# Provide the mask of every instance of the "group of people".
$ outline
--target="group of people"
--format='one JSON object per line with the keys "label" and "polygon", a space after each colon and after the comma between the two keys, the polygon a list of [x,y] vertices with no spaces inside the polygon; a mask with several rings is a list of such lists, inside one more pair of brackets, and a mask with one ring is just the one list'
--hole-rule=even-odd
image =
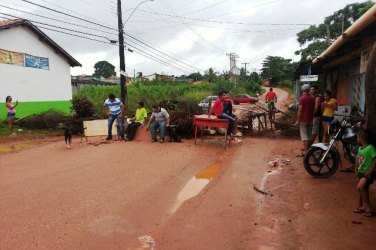
{"label": "group of people", "polygon": [[152,114],[146,126],[148,114],[144,106],[144,101],[139,101],[135,114],[128,121],[128,126],[124,130],[124,105],[114,94],[110,94],[108,98],[104,101],[103,105],[104,111],[108,117],[108,135],[106,140],[112,140],[112,130],[113,124],[116,119],[118,127],[118,138],[127,141],[133,141],[136,131],[139,126],[143,127],[147,126],[147,130],[151,130],[150,131],[152,142],[157,142],[157,133],[158,127],[160,132],[159,142],[163,143],[164,141],[166,129],[170,124],[170,116],[166,110],[158,105],[157,104],[152,106]]}
{"label": "group of people", "polygon": [[[324,142],[328,143],[330,139],[329,132],[330,123],[334,118],[334,114],[337,107],[337,103],[336,99],[332,98],[332,93],[329,91],[325,91],[323,101],[318,94],[318,88],[314,85],[304,84],[301,89],[303,93],[299,100],[299,105],[296,124],[300,130],[301,140],[303,141],[304,149],[299,156],[303,156],[316,138],[320,125],[322,125],[324,138],[323,137]],[[360,145],[357,156],[354,169],[357,182],[357,189],[360,196],[358,207],[352,212],[362,214],[366,217],[371,217],[376,215],[375,211],[371,205],[369,197],[369,188],[376,178],[376,150],[375,146],[371,144],[372,140],[372,133],[368,130],[362,130],[357,133],[357,143]]]}
{"label": "group of people", "polygon": [[221,119],[225,119],[229,121],[229,124],[226,132],[227,136],[227,139],[231,140],[233,135],[234,136],[241,137],[242,133],[237,129],[237,124],[238,120],[237,116],[233,113],[235,110],[233,105],[234,105],[233,101],[230,97],[228,91],[222,91],[218,93],[218,97],[211,108],[210,109],[209,116],[214,115]]}
{"label": "group of people", "polygon": [[319,131],[322,126],[323,130],[323,141],[327,143],[330,141],[329,132],[330,123],[333,121],[334,117],[335,110],[337,109],[337,100],[332,97],[331,91],[327,90],[324,94],[323,99],[319,96],[318,91],[318,87],[315,85],[304,84],[301,89],[303,94],[299,100],[299,104],[297,118],[295,125],[299,126],[301,139],[303,142],[303,150],[297,156],[304,156],[309,148],[316,139]]}

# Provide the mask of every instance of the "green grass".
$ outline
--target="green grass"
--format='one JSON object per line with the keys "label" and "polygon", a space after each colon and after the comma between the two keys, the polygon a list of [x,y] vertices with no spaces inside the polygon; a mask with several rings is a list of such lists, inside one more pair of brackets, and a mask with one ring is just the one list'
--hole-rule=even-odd
{"label": "green grass", "polygon": [[[16,108],[16,116],[19,118],[35,114],[38,114],[52,109],[53,110],[60,111],[64,113],[65,114],[70,114],[71,110],[71,102],[69,101],[44,101],[42,102],[20,102],[18,106]],[[5,103],[0,103],[0,120],[5,120],[6,118],[7,111],[5,105]]]}

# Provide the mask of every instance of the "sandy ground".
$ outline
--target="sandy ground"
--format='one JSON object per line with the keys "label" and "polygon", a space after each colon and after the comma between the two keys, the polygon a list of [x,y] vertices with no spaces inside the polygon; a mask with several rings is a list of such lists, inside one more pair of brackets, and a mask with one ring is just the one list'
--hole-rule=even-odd
{"label": "sandy ground", "polygon": [[[374,249],[376,230],[376,218],[367,218],[352,213],[358,199],[352,174],[338,173],[326,180],[313,179],[304,171],[301,158],[296,158],[295,153],[301,146],[298,140],[275,137],[246,137],[241,144],[233,144],[227,149],[222,148],[219,139],[205,140],[203,145],[194,145],[193,141],[178,143],[153,144],[146,138],[146,132],[140,131],[144,135],[134,142],[115,142],[95,146],[75,140],[71,150],[65,149],[63,140],[16,148],[8,152],[0,152],[0,249],[152,249],[204,249]],[[143,246],[137,237],[149,235],[156,243]],[[279,167],[273,168],[267,164],[278,156],[291,161],[282,161]],[[372,188],[372,201],[376,205],[376,191]],[[254,190],[254,186],[269,193],[264,195]],[[353,225],[353,221],[363,223]]]}

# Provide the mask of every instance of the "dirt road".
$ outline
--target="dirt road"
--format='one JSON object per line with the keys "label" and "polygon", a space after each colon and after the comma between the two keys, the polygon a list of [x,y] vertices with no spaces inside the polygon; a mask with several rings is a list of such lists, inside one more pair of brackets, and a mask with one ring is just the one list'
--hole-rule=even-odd
{"label": "dirt road", "polygon": [[[295,151],[301,147],[300,142],[294,139],[278,138],[277,134],[271,137],[249,137],[225,150],[217,140],[204,141],[204,145],[194,145],[192,141],[186,141],[181,144],[175,143],[153,144],[148,141],[116,142],[95,146],[75,141],[71,150],[64,148],[63,140],[0,154],[0,249],[152,249],[203,249],[373,249],[376,232],[376,220],[351,213],[357,202],[354,177],[350,174],[338,173],[328,180],[316,180],[306,174],[302,166],[302,158],[295,158]],[[276,169],[267,164],[279,155],[286,160]],[[156,243],[144,245],[137,239],[141,236],[150,236]],[[269,193],[264,195],[255,190],[254,186]],[[371,197],[376,204],[374,187]],[[363,224],[352,224],[353,220]]]}

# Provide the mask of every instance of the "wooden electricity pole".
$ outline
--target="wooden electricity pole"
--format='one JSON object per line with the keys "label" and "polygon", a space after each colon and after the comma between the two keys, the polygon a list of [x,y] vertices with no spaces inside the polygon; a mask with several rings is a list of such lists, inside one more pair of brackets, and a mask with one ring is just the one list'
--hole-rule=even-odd
{"label": "wooden electricity pole", "polygon": [[368,129],[372,129],[372,130],[376,128],[376,118],[375,114],[376,110],[376,100],[375,96],[376,90],[376,42],[375,42],[372,48],[368,62],[367,67],[365,84],[366,102],[366,107],[365,111],[366,115],[366,125]]}
{"label": "wooden electricity pole", "polygon": [[127,95],[126,79],[125,72],[125,63],[124,42],[124,29],[122,21],[122,13],[121,0],[118,0],[117,3],[118,20],[119,40],[119,48],[120,68],[120,80],[121,96],[121,100],[126,107],[127,107],[126,101]]}

